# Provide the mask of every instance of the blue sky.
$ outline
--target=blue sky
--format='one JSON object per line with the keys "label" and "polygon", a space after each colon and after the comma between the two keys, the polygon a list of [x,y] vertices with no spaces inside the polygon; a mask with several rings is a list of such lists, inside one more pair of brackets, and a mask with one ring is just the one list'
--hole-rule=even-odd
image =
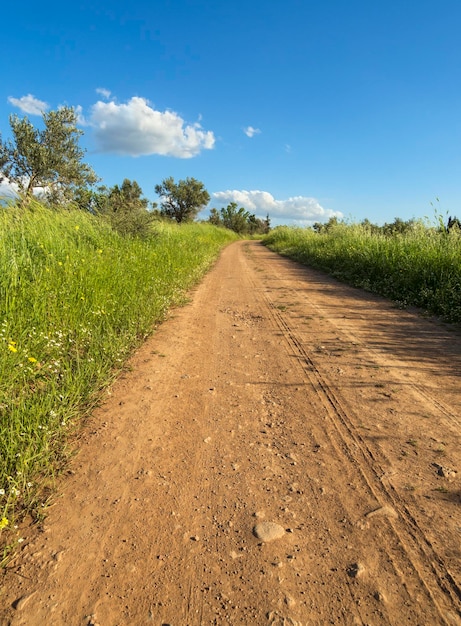
{"label": "blue sky", "polygon": [[0,49],[3,66],[0,94],[0,131],[4,140],[9,136],[9,115],[27,115],[34,124],[40,125],[40,109],[52,110],[64,104],[79,107],[86,160],[109,187],[128,178],[138,182],[149,199],[157,200],[153,187],[170,175],[177,180],[192,176],[202,181],[212,196],[211,206],[221,207],[234,200],[262,218],[269,212],[273,224],[310,224],[336,215],[355,220],[367,218],[378,223],[433,215],[432,202],[442,211],[461,216],[461,6],[460,0],[225,0],[99,0],[70,3],[23,1],[3,5]]}

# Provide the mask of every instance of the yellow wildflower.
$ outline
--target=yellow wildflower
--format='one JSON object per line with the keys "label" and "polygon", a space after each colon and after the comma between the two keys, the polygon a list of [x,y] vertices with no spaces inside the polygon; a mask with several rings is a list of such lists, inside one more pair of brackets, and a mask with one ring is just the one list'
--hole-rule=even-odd
{"label": "yellow wildflower", "polygon": [[16,353],[17,351],[17,349],[13,343],[10,343],[8,346],[8,348],[11,352]]}
{"label": "yellow wildflower", "polygon": [[28,357],[28,361],[32,363],[36,363],[37,361],[38,360],[33,357]]}
{"label": "yellow wildflower", "polygon": [[9,523],[8,519],[5,517],[3,517],[0,521],[0,530],[6,527]]}

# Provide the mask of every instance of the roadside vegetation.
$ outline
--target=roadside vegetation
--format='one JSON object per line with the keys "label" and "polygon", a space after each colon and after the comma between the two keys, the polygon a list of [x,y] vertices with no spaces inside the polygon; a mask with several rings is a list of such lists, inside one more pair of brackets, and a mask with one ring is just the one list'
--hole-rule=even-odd
{"label": "roadside vegetation", "polygon": [[0,182],[6,183],[12,197],[0,198],[0,545],[0,563],[5,563],[15,543],[15,523],[26,511],[39,520],[45,511],[55,474],[63,468],[72,448],[70,441],[83,417],[94,407],[103,390],[123,367],[126,359],[165,316],[169,309],[184,302],[188,288],[197,283],[211,265],[224,245],[238,238],[238,229],[227,229],[223,223],[193,222],[211,198],[203,183],[191,177],[177,182],[170,176],[154,187],[159,203],[148,201],[138,183],[128,179],[111,187],[105,186],[84,158],[76,109],[65,107],[43,114],[38,128],[25,117],[10,116],[11,137],[0,141]]}
{"label": "roadside vegetation", "polygon": [[450,218],[446,226],[440,220],[437,226],[431,226],[422,221],[412,220],[407,222],[397,219],[391,224],[378,226],[366,221],[360,224],[350,224],[333,219],[327,224],[317,224],[312,228],[299,228],[279,227],[271,231],[264,240],[265,245],[277,252],[312,267],[326,271],[342,281],[384,296],[393,300],[402,307],[413,305],[440,316],[451,322],[461,322],[461,232],[457,218]]}
{"label": "roadside vegetation", "polygon": [[52,210],[32,200],[27,208],[17,205],[0,208],[0,527],[6,530],[11,527],[16,511],[27,509],[37,516],[45,504],[46,494],[43,489],[66,459],[68,437],[81,417],[93,406],[101,390],[123,366],[127,357],[164,317],[169,308],[184,301],[186,291],[202,277],[223,246],[237,237],[233,232],[207,224],[189,223],[180,225],[164,221],[151,222],[149,235],[138,237],[123,236],[106,220],[78,209]]}

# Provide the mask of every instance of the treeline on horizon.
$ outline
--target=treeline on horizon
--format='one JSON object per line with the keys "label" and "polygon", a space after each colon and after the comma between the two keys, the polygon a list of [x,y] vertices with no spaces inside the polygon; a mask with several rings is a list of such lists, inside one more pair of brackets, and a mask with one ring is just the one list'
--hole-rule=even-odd
{"label": "treeline on horizon", "polygon": [[[170,220],[180,224],[193,221],[201,210],[209,204],[210,196],[203,183],[191,177],[175,182],[172,176],[155,185],[155,191],[160,198],[160,206],[144,197],[142,189],[136,181],[125,178],[121,184],[110,187],[96,184],[101,181],[91,167],[83,161],[85,151],[80,148],[79,141],[82,131],[77,128],[78,114],[72,107],[63,107],[42,115],[42,128],[35,127],[26,116],[21,118],[15,115],[10,116],[11,138],[3,142],[0,136],[0,182],[6,182],[18,189],[17,198],[1,204],[26,207],[35,197],[50,208],[80,209],[102,218],[115,230],[123,235],[145,237],[150,235],[152,221]],[[231,203],[226,207],[219,210],[212,208],[208,222],[244,235],[266,234],[270,228],[269,216],[263,221],[235,203]]]}

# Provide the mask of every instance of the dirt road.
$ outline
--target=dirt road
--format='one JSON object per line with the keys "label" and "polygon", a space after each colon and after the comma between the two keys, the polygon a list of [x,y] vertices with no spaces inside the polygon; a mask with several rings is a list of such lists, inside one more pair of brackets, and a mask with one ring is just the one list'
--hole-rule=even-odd
{"label": "dirt road", "polygon": [[461,625],[461,392],[461,336],[447,325],[393,308],[392,303],[351,288],[275,255],[257,242],[238,242],[228,247],[184,308],[176,310],[131,360],[131,369],[113,386],[112,393],[88,423],[69,474],[60,481],[59,494],[41,530],[25,528],[23,546],[2,581],[0,624],[17,626],[147,626],[227,625],[298,626],[337,624]]}

